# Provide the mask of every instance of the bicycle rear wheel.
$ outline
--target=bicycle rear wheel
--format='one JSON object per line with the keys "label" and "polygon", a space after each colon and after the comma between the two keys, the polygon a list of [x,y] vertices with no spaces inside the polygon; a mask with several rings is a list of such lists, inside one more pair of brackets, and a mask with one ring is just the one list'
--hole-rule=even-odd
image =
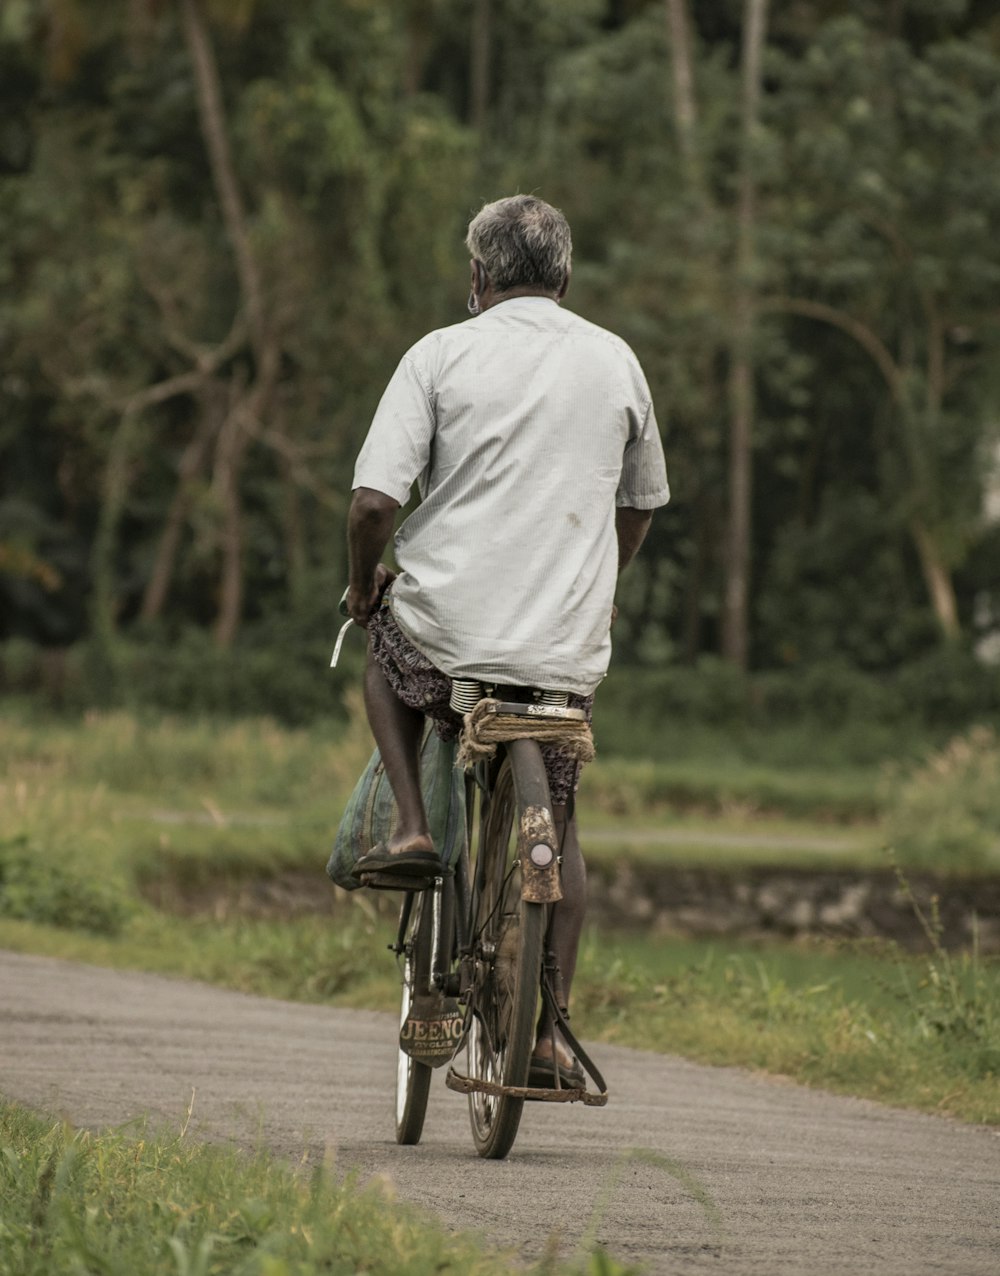
{"label": "bicycle rear wheel", "polygon": [[[516,843],[521,814],[527,805],[550,804],[541,753],[534,741],[516,741],[502,761],[481,826],[472,906],[475,971],[467,1045],[467,1072],[472,1079],[518,1088],[526,1085],[536,1029],[548,906],[521,900],[521,880]],[[469,1094],[471,1129],[480,1156],[497,1160],[506,1156],[515,1141],[525,1099],[474,1091]]]}
{"label": "bicycle rear wheel", "polygon": [[[434,912],[438,897],[437,888],[412,894],[409,905],[410,911],[404,934],[400,1028],[407,1022],[415,998],[430,991],[434,941]],[[431,1066],[413,1058],[399,1046],[398,1051],[395,1099],[396,1131],[397,1143],[407,1145],[417,1144],[422,1134],[433,1070]]]}

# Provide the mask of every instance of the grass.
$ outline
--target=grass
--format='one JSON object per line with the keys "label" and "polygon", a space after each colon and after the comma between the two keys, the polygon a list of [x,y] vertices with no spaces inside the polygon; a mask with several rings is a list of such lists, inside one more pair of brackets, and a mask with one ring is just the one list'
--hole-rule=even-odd
{"label": "grass", "polygon": [[[394,1198],[387,1180],[337,1182],[322,1161],[291,1167],[261,1152],[249,1157],[229,1149],[187,1142],[183,1134],[152,1134],[140,1125],[120,1131],[93,1133],[46,1121],[14,1105],[0,1103],[0,1271],[25,1276],[49,1276],[58,1272],[100,1273],[104,1276],[320,1276],[449,1276],[506,1276],[519,1262],[515,1253],[499,1252],[472,1234],[454,1233]],[[547,1260],[526,1270],[551,1276],[628,1276],[629,1270],[598,1250],[573,1264]]]}
{"label": "grass", "polygon": [[719,870],[749,866],[867,868],[884,867],[885,861],[878,826],[867,824],[830,828],[810,821],[739,815],[732,811],[716,818],[687,814],[669,818],[646,815],[643,819],[614,820],[582,808],[581,839],[588,862],[628,860],[638,864],[685,867],[709,867]]}
{"label": "grass", "polygon": [[[190,895],[300,868],[319,874],[342,804],[371,749],[357,704],[349,725],[283,729],[268,721],[212,722],[112,713],[72,720],[39,717],[25,705],[7,705],[0,726],[0,946],[110,965],[183,975],[254,993],[329,1004],[396,1010],[398,978],[385,944],[391,924],[358,895],[345,899],[336,919],[257,920],[236,916],[174,916],[149,904],[155,887]],[[574,996],[575,1028],[587,1038],[679,1053],[707,1063],[744,1065],[814,1086],[1000,1125],[1000,965],[942,949],[929,918],[930,955],[916,959],[887,948],[698,943],[591,932],[585,938]],[[100,1134],[69,1129],[0,1102],[0,1271],[35,1276],[56,1272],[284,1275],[466,1272],[479,1276],[512,1269],[512,1256],[483,1250],[478,1239],[452,1235],[396,1201],[386,1210],[389,1183],[336,1182],[321,1161],[290,1168],[263,1153],[248,1156],[135,1127]],[[953,869],[996,865],[989,832],[996,827],[996,741],[977,734],[887,784],[879,759],[894,752],[893,740],[841,742],[830,732],[818,742],[792,729],[762,739],[717,728],[660,739],[655,762],[627,761],[602,753],[580,790],[583,821],[594,833],[587,854],[707,863],[873,863],[889,816],[915,863],[936,866],[942,829],[955,829],[954,804],[961,804],[963,841],[951,850]],[[551,1259],[534,1270],[554,1276],[624,1276],[626,1269],[598,1251],[565,1267]]]}
{"label": "grass", "polygon": [[908,864],[935,867],[947,862],[982,869],[997,868],[1000,842],[1000,738],[994,729],[980,726],[950,740],[944,748],[934,752],[919,768],[890,777],[887,827],[893,843],[906,850]]}
{"label": "grass", "polygon": [[[345,795],[370,752],[369,737],[357,714],[349,728],[295,732],[264,722],[211,723],[140,719],[128,714],[92,715],[79,722],[41,721],[15,710],[0,726],[0,945],[89,961],[186,975],[265,995],[391,1009],[396,997],[396,972],[384,949],[388,924],[361,895],[345,898],[335,925],[320,917],[268,922],[236,917],[173,917],[148,903],[154,887],[190,894],[304,867],[319,877]],[[684,943],[590,935],[575,991],[578,1021],[586,1035],[781,1073],[807,1083],[993,1123],[1000,1122],[1000,980],[997,963],[944,953],[939,944],[927,958],[913,959],[888,951]],[[666,764],[610,764],[591,770],[581,796],[584,818],[597,833],[587,853],[619,854],[630,836],[642,857],[718,863],[764,858],[785,863],[830,862],[830,853],[805,849],[819,838],[838,841],[837,862],[872,862],[879,834],[870,817],[880,798],[877,768],[869,773],[867,795],[851,768],[818,779],[815,772],[745,774],[744,797],[720,787],[714,808],[696,804],[678,816]],[[773,794],[804,786],[782,816]],[[722,834],[736,838],[727,848],[710,844]],[[706,763],[701,784],[721,774]],[[927,787],[918,772],[913,782],[925,800]],[[971,782],[965,769],[958,790],[967,795]]]}
{"label": "grass", "polygon": [[[279,872],[288,867],[314,867],[331,841],[345,799],[371,750],[370,738],[357,702],[350,725],[308,730],[283,729],[266,720],[220,723],[139,717],[127,713],[91,714],[80,720],[41,719],[14,705],[0,724],[0,830],[25,834],[46,858],[93,880],[130,885],[159,876],[175,881],[224,870],[229,875]],[[634,763],[600,759],[585,774],[580,796],[582,821],[600,835],[590,849],[594,854],[617,853],[618,845],[601,840],[601,834],[628,828],[691,833],[683,842],[646,843],[646,853],[679,859],[702,850],[698,830],[775,832],[779,825],[807,842],[835,836],[855,843],[845,857],[863,863],[877,837],[870,816],[877,803],[876,776],[851,769],[830,776],[821,772],[750,768],[727,757],[706,757],[702,764]],[[773,850],[780,859],[797,853],[777,839]]]}
{"label": "grass", "polygon": [[704,754],[680,753],[677,760],[648,761],[622,758],[601,759],[584,775],[581,791],[585,804],[595,811],[633,818],[679,811],[696,813],[704,817],[752,819],[777,815],[808,820],[814,825],[847,824],[874,820],[880,813],[882,801],[878,783],[879,769],[845,764],[833,769],[810,765],[761,765],[706,745]]}
{"label": "grass", "polygon": [[757,947],[732,943],[652,944],[627,936],[590,938],[583,950],[574,998],[577,1021],[602,1040],[676,1053],[709,1064],[741,1064],[805,1084],[988,1124],[1000,1124],[1000,965],[969,954],[912,958],[897,952],[815,946]]}
{"label": "grass", "polygon": [[[707,1063],[749,1066],[815,1086],[991,1124],[1000,1124],[1000,961],[940,951],[916,958],[886,945],[880,947],[687,941],[591,933],[585,937],[574,992],[575,1028],[588,1038],[679,1054]],[[192,977],[250,993],[358,1008],[396,1010],[399,978],[386,946],[393,925],[358,903],[348,905],[335,924],[318,916],[289,921],[169,917],[147,910],[137,913],[117,938],[0,919],[0,945],[22,951],[40,951],[65,958]]]}

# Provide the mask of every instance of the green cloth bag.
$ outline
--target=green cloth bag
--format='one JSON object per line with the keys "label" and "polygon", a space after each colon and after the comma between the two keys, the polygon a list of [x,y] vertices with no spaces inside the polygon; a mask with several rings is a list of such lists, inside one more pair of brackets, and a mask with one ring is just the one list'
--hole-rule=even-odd
{"label": "green cloth bag", "polygon": [[[347,890],[357,889],[361,884],[352,874],[355,863],[377,845],[390,839],[398,822],[397,807],[377,748],[357,783],[344,811],[326,871],[333,882]],[[429,724],[421,746],[421,788],[434,843],[447,869],[453,869],[466,839],[465,788],[464,773],[455,769],[456,744],[442,742]]]}

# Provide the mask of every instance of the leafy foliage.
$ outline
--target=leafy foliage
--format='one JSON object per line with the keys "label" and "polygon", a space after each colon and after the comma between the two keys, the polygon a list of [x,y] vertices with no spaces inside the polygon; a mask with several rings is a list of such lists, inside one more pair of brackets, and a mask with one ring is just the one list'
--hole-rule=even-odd
{"label": "leafy foliage", "polygon": [[895,781],[888,809],[887,829],[890,842],[907,865],[942,866],[954,862],[986,869],[1000,866],[1000,741],[993,730],[981,727],[954,739],[923,765]]}
{"label": "leafy foliage", "polygon": [[[0,728],[0,818],[9,832],[0,850],[0,940],[9,947],[192,977],[263,994],[389,1010],[398,996],[398,973],[384,946],[393,932],[393,899],[349,897],[330,915],[296,911],[325,890],[322,870],[345,797],[370,751],[359,704],[350,729],[287,730],[267,721],[213,722],[93,714],[75,724],[8,711]],[[757,949],[740,943],[679,944],[645,933],[586,941],[574,990],[574,1010],[589,1035],[692,1054],[711,1061],[757,1065],[819,1084],[962,1113],[974,1119],[998,1121],[996,1075],[1000,969],[995,958],[942,953],[938,944],[926,959],[796,947]],[[633,823],[640,834],[666,808],[676,826],[677,806],[695,803],[705,832],[706,811],[728,804],[726,828],[769,836],[775,810],[874,819],[875,766],[849,773],[827,753],[824,769],[799,737],[784,766],[766,768],[759,748],[749,750],[756,768],[727,776],[723,762],[733,732],[726,726],[707,739],[689,724],[678,731],[680,766],[597,764],[586,773],[580,796],[584,830],[602,823],[624,839]],[[977,776],[963,791],[996,790],[986,741]],[[720,856],[686,826],[702,867]],[[12,885],[17,916],[3,915],[7,886]],[[745,812],[771,810],[764,826]]]}
{"label": "leafy foliage", "polygon": [[47,854],[25,836],[0,838],[0,916],[105,935],[118,935],[133,909],[132,903],[119,880],[106,881],[96,874],[90,875]]}
{"label": "leafy foliage", "polygon": [[[414,338],[464,316],[466,218],[482,201],[513,189],[537,190],[567,210],[577,243],[571,306],[629,339],[646,368],[665,430],[674,496],[621,588],[617,659],[638,666],[693,661],[716,650],[725,566],[728,328],[734,290],[739,20],[724,3],[691,6],[695,168],[678,142],[669,29],[659,4],[496,0],[486,28],[457,0],[390,7],[345,0],[196,6],[214,62],[239,218],[228,214],[204,110],[205,84],[177,5],[58,5],[19,0],[0,19],[0,326],[6,370],[0,388],[0,635],[52,646],[148,637],[168,663],[193,630],[231,648],[241,628],[263,642],[329,640],[346,567],[342,533],[353,459],[390,368]],[[955,631],[990,633],[999,604],[988,567],[996,536],[982,516],[998,416],[996,289],[1000,274],[1000,118],[997,31],[977,6],[849,2],[774,12],[754,159],[760,190],[754,355],[759,409],[754,463],[753,662],[762,669],[840,660],[879,671],[926,655],[953,605]],[[108,698],[130,686],[131,655],[100,654]],[[251,394],[273,355],[276,383],[260,413]],[[260,288],[262,331],[247,293],[248,261]],[[232,627],[219,620],[236,584],[240,590]],[[300,700],[290,661],[288,701]]]}

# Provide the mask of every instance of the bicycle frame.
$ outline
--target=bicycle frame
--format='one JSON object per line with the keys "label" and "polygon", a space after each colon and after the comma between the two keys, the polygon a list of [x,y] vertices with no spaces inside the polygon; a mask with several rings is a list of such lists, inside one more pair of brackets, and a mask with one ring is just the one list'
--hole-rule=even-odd
{"label": "bicycle frame", "polygon": [[[518,811],[517,848],[521,874],[521,900],[534,904],[554,904],[561,898],[559,846],[551,811],[547,780],[531,765],[513,767]],[[478,1092],[552,1102],[582,1102],[589,1106],[604,1106],[608,1097],[605,1082],[569,1029],[560,996],[561,982],[553,955],[548,952],[540,973],[542,998],[600,1090],[590,1094],[584,1089],[566,1087],[550,1090],[498,1085],[459,1076],[452,1067],[445,1078],[448,1087],[465,1093]],[[509,741],[500,747],[496,760],[478,763],[473,773],[466,778],[467,841],[462,860],[467,875],[476,817],[474,795],[479,794],[479,825],[484,827],[493,795],[493,783],[504,750],[517,762],[521,753],[536,746],[530,737]],[[471,918],[459,911],[459,920],[465,923],[458,947],[461,960],[460,1000],[471,992],[477,935],[471,933]],[[483,856],[476,855],[477,888],[482,891]],[[529,710],[529,705],[504,704],[505,711]],[[577,710],[562,710],[562,716],[579,715]]]}
{"label": "bicycle frame", "polygon": [[[397,1089],[397,1137],[403,1142],[419,1141],[431,1068],[450,1062],[445,1085],[469,1096],[474,1138],[481,1155],[502,1158],[512,1145],[525,1099],[603,1106],[608,1096],[604,1081],[568,1028],[555,958],[547,949],[546,933],[550,907],[561,898],[559,847],[539,743],[529,737],[502,741],[493,760],[478,763],[466,780],[466,837],[452,869],[404,897],[395,942],[388,946],[404,961],[404,1004],[400,1034],[400,1076],[406,1080],[406,1092]],[[557,1076],[553,1088],[530,1088],[526,1082],[540,994],[550,1017],[599,1089],[595,1094],[579,1083],[566,1084]],[[456,1071],[453,1061],[467,1047],[467,1077]],[[418,1075],[412,1090],[410,1076],[415,1061]]]}

